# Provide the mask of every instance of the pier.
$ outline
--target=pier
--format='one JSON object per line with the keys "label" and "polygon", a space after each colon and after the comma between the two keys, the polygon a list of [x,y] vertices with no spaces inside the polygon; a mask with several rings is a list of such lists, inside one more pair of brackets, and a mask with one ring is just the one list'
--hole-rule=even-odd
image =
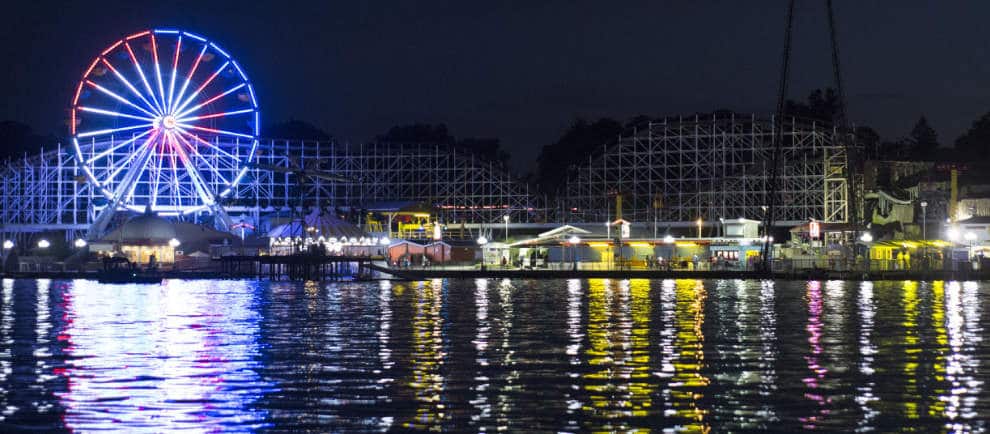
{"label": "pier", "polygon": [[227,277],[239,277],[266,278],[273,281],[282,280],[317,280],[366,279],[370,277],[370,273],[373,268],[372,261],[383,259],[364,256],[336,256],[305,254],[294,254],[292,255],[274,255],[252,256],[238,255],[224,256],[219,259],[220,265],[220,275]]}

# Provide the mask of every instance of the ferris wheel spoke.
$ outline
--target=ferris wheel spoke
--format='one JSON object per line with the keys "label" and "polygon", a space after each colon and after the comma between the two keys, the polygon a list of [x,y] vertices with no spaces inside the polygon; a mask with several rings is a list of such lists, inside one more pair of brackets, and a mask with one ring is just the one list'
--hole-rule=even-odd
{"label": "ferris wheel spoke", "polygon": [[180,129],[180,134],[193,139],[198,142],[229,158],[233,159],[235,161],[239,160],[239,158],[217,146],[197,136],[186,131]]}
{"label": "ferris wheel spoke", "polygon": [[78,133],[76,137],[82,138],[100,135],[111,134],[118,132],[124,131],[128,131],[143,128],[149,128],[153,127],[153,124],[150,123],[146,124],[142,124],[126,127],[119,128],[90,131],[82,133]]}
{"label": "ferris wheel spoke", "polygon": [[213,166],[207,158],[200,153],[196,147],[183,137],[181,135],[177,135],[178,139],[189,148],[192,155],[199,158],[202,162],[213,174],[213,175],[222,180],[224,184],[229,186],[230,182],[221,174],[217,168]]}
{"label": "ferris wheel spoke", "polygon": [[182,112],[186,106],[192,102],[199,94],[207,86],[228,66],[230,62],[228,61],[223,64],[205,81],[184,101],[173,110],[173,112]]}
{"label": "ferris wheel spoke", "polygon": [[226,135],[230,136],[246,138],[250,139],[254,139],[254,137],[250,135],[246,134],[229,131],[196,126],[194,125],[182,123],[175,124],[183,129],[191,129],[208,132],[216,134]]}
{"label": "ferris wheel spoke", "polygon": [[237,115],[240,114],[250,113],[254,111],[253,109],[243,109],[229,112],[219,113],[212,114],[199,116],[189,117],[178,119],[177,118],[177,122],[185,123],[198,120],[210,119],[214,118]]}
{"label": "ferris wheel spoke", "polygon": [[153,147],[148,145],[159,135],[156,133],[150,137],[116,170],[100,186],[104,186],[117,176],[125,167],[127,171],[120,184],[118,184],[113,194],[114,198],[119,200],[123,194],[131,190],[133,185],[137,178],[136,173],[143,171],[148,159],[153,151]]}
{"label": "ferris wheel spoke", "polygon": [[209,99],[204,102],[199,104],[176,115],[177,118],[185,117],[186,116],[213,102],[242,88],[247,84],[241,83]]}
{"label": "ferris wheel spoke", "polygon": [[154,160],[158,162],[152,162],[152,166],[154,169],[154,181],[151,185],[151,189],[149,203],[153,205],[157,204],[157,200],[161,181],[161,175],[164,158],[160,152],[155,154]]}
{"label": "ferris wheel spoke", "polygon": [[117,168],[112,171],[106,178],[98,182],[98,187],[104,187],[114,179],[124,170],[128,168],[130,163],[140,154],[141,154],[144,148],[150,148],[152,147],[147,145],[158,135],[157,131],[154,135],[147,140],[133,152],[126,157],[123,162],[120,163]]}
{"label": "ferris wheel spoke", "polygon": [[138,116],[123,113],[107,110],[83,106],[79,106],[78,109],[82,111],[92,113],[104,115],[108,116],[121,117],[132,119],[145,121],[149,122],[153,122],[156,120],[154,118]]}
{"label": "ferris wheel spoke", "polygon": [[153,56],[153,60],[158,90],[158,95],[161,105],[164,108],[163,113],[168,113],[167,106],[165,99],[165,95],[158,53],[156,39],[153,33],[150,37],[151,43],[151,49]]}
{"label": "ferris wheel spoke", "polygon": [[205,180],[202,179],[186,152],[181,146],[173,145],[173,149],[179,157],[187,173],[194,188],[204,203],[211,206],[215,201],[209,193],[208,186]]}
{"label": "ferris wheel spoke", "polygon": [[175,85],[175,80],[177,72],[178,61],[180,52],[182,39],[182,35],[180,34],[177,39],[174,56],[171,74],[170,79],[167,108],[171,108],[173,100]]}
{"label": "ferris wheel spoke", "polygon": [[162,114],[156,110],[158,109],[126,79],[106,58],[101,58],[102,62],[111,70],[118,79],[121,82],[135,95],[141,99],[149,110],[154,111],[156,115]]}
{"label": "ferris wheel spoke", "polygon": [[176,103],[181,102],[190,82],[193,75],[195,74],[208,47],[205,43],[187,75],[185,80],[173,102]]}
{"label": "ferris wheel spoke", "polygon": [[104,157],[129,144],[134,142],[144,136],[155,130],[153,129],[148,129],[148,130],[140,134],[120,143],[109,148],[97,154],[86,160],[86,164],[88,165]]}
{"label": "ferris wheel spoke", "polygon": [[152,117],[155,117],[156,115],[138,106],[132,102],[121,96],[90,80],[86,80],[86,83],[95,88],[101,92],[135,109]]}
{"label": "ferris wheel spoke", "polygon": [[163,107],[159,106],[154,92],[151,87],[143,70],[128,42],[125,42],[124,45],[135,68],[139,75],[146,90],[157,108],[159,113],[165,113]]}

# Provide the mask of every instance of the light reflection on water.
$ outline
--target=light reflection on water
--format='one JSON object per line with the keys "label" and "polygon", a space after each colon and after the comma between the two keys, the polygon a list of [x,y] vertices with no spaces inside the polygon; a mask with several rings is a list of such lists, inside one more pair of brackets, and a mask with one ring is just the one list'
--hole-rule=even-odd
{"label": "light reflection on water", "polygon": [[719,280],[580,280],[540,281],[479,279],[414,282],[302,283],[238,281],[170,281],[162,285],[102,285],[87,281],[3,280],[0,286],[0,429],[165,431],[179,428],[199,431],[307,430],[318,431],[461,430],[620,431],[649,429],[685,432],[820,429],[831,431],[983,431],[990,416],[984,384],[987,378],[984,307],[989,286],[975,282],[810,282]]}

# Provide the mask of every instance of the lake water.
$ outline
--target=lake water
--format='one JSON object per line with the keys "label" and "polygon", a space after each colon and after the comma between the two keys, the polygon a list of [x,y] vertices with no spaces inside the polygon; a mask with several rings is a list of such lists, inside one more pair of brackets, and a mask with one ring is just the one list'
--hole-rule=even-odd
{"label": "lake water", "polygon": [[454,431],[586,431],[591,430],[734,431],[819,429],[829,431],[887,431],[911,428],[924,432],[985,430],[989,416],[988,284],[973,282],[822,282],[702,280],[480,280],[411,282],[301,283],[243,281],[169,281],[161,285],[102,285],[91,281],[3,280],[0,295],[0,431],[36,430],[209,431],[375,431],[428,429]]}

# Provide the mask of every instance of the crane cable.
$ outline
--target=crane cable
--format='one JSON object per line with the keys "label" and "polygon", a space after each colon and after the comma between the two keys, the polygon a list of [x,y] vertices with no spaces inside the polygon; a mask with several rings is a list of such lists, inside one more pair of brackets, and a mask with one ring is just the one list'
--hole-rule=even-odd
{"label": "crane cable", "polygon": [[772,273],[772,250],[771,229],[774,224],[777,199],[778,168],[783,139],[783,121],[789,76],[791,43],[793,28],[793,20],[795,0],[789,0],[788,5],[781,65],[776,112],[774,123],[773,149],[771,157],[770,179],[768,191],[769,195],[769,202],[764,217],[764,231],[763,244],[761,252],[761,260],[765,273]]}

